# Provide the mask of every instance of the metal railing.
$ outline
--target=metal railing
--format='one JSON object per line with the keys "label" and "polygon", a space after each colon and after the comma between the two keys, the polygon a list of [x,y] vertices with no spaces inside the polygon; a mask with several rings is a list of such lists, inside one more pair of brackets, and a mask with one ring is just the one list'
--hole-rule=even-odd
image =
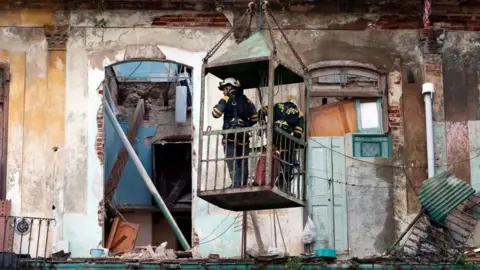
{"label": "metal railing", "polygon": [[0,268],[18,267],[21,260],[36,259],[45,259],[50,256],[49,243],[49,237],[51,237],[51,229],[55,224],[55,220],[49,218],[27,217],[0,215]]}
{"label": "metal railing", "polygon": [[[304,199],[305,165],[305,150],[306,142],[302,139],[298,139],[279,129],[275,129],[274,135],[271,168],[266,168],[267,152],[267,126],[255,126],[254,127],[225,130],[212,130],[210,126],[203,133],[204,153],[200,160],[204,173],[202,177],[199,189],[201,191],[223,190],[229,188],[241,188],[249,186],[264,186],[275,187],[287,194],[300,200]],[[267,179],[267,169],[271,170],[271,179]]]}
{"label": "metal railing", "polygon": [[403,241],[393,248],[392,253],[395,257],[405,261],[412,261],[436,263],[451,262],[457,262],[463,255],[467,242],[471,237],[480,216],[480,207],[479,209],[480,196],[473,195],[450,212],[446,219],[441,222],[436,221],[429,217],[425,211],[422,211],[413,222],[411,228]]}

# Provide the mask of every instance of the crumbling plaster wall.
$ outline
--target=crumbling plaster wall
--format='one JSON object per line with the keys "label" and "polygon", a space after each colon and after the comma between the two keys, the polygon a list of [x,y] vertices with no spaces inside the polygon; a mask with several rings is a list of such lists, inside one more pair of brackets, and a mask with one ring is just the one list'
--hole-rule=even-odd
{"label": "crumbling plaster wall", "polygon": [[[365,31],[287,31],[293,42],[309,40],[309,42],[298,42],[294,44],[309,65],[320,61],[337,60],[350,60],[369,63],[387,72],[388,95],[390,131],[392,136],[392,157],[388,160],[371,160],[367,159],[363,162],[351,158],[351,143],[347,137],[346,144],[347,182],[358,183],[363,185],[380,187],[367,190],[358,187],[348,186],[347,191],[348,213],[350,256],[363,256],[382,253],[395,238],[407,225],[404,221],[408,221],[411,217],[407,214],[406,195],[406,179],[401,169],[403,162],[404,137],[403,120],[401,114],[403,103],[402,90],[404,83],[405,70],[411,72],[417,81],[421,80],[421,68],[422,54],[419,48],[420,42],[419,32],[413,30],[385,31],[378,31],[369,30]],[[387,168],[382,168],[374,163],[387,164]],[[365,199],[365,194],[371,194],[370,199]]]}
{"label": "crumbling plaster wall", "polygon": [[178,135],[192,135],[192,115],[191,111],[187,111],[186,121],[183,123],[177,123],[175,120],[175,91],[175,84],[169,83],[141,83],[137,84],[133,83],[119,83],[118,90],[121,95],[125,95],[125,101],[122,102],[122,105],[117,106],[119,110],[119,120],[130,122],[133,115],[134,109],[139,99],[138,93],[148,93],[144,96],[147,100],[145,107],[144,125],[156,127],[156,131],[155,135],[148,139],[147,145],[169,136]]}
{"label": "crumbling plaster wall", "polygon": [[[94,152],[94,140],[96,133],[95,113],[100,105],[100,98],[95,91],[104,78],[104,67],[123,60],[126,46],[131,45],[158,45],[168,60],[179,62],[193,67],[193,79],[194,91],[193,104],[200,104],[200,76],[202,60],[206,53],[222,36],[226,30],[218,29],[179,29],[145,28],[109,28],[99,29],[87,27],[73,27],[68,55],[76,60],[76,65],[85,66],[87,70],[87,74],[72,71],[72,80],[88,80],[88,99],[89,107],[82,110],[88,116],[87,123],[76,123],[78,128],[88,129],[89,135],[88,149],[92,154],[82,162],[87,163],[91,174],[87,181],[98,185],[103,182],[102,168]],[[207,212],[208,204],[194,197],[192,214],[194,231],[199,235],[200,239],[210,233],[212,224],[219,223],[225,216],[210,217]],[[226,235],[216,241],[201,246],[200,250],[204,256],[211,252],[221,253],[226,256],[235,254],[240,238],[230,238]],[[92,229],[93,234],[92,238],[101,239],[101,230],[96,223],[96,210],[101,197],[93,196],[89,200],[89,213],[84,219],[89,223],[79,227],[84,231],[86,226]],[[194,134],[192,178],[195,185],[197,166],[196,153],[198,153],[198,132],[194,132],[199,124],[199,112],[197,106],[193,110],[193,126],[190,132]],[[130,24],[142,18],[143,13],[135,13],[134,19],[128,20]],[[75,239],[77,243],[94,246],[92,241],[87,241],[79,239]],[[226,247],[220,251],[216,248],[223,243]],[[78,17],[75,13],[71,18],[74,23]],[[89,250],[82,247],[80,253],[84,254]],[[197,186],[193,185],[194,195]],[[76,235],[83,235],[78,231]],[[70,92],[76,89],[69,89]]]}
{"label": "crumbling plaster wall", "polygon": [[[0,27],[0,61],[10,64],[11,79],[10,86],[9,117],[7,165],[7,198],[12,201],[11,215],[50,218],[57,218],[62,208],[63,197],[58,193],[64,186],[64,159],[65,155],[64,136],[64,92],[65,54],[61,52],[48,52],[44,30],[40,28],[28,28]],[[45,250],[45,245],[53,243],[62,227],[51,224],[50,238],[46,240],[45,236],[46,230],[42,229],[40,239],[36,236],[31,238],[32,245],[40,242],[39,254],[49,253],[50,249]],[[20,245],[20,238],[15,237],[14,250],[18,252]],[[35,249],[31,249],[31,255],[36,256]],[[23,246],[27,243],[27,239],[23,239]]]}
{"label": "crumbling plaster wall", "polygon": [[[0,61],[9,61],[12,65],[11,97],[9,115],[8,170],[7,198],[12,199],[12,214],[19,215],[54,216],[57,220],[53,242],[63,239],[69,241],[74,256],[87,256],[90,248],[96,246],[102,237],[97,220],[98,203],[103,192],[103,181],[102,166],[95,152],[95,139],[97,131],[96,116],[101,100],[96,90],[104,77],[104,66],[122,60],[125,47],[132,44],[161,45],[161,50],[174,60],[194,66],[195,77],[194,104],[199,104],[199,68],[202,56],[220,39],[225,30],[213,29],[150,28],[151,18],[168,12],[108,12],[101,14],[89,11],[73,12],[70,17],[71,31],[67,52],[65,101],[50,103],[54,99],[41,99],[37,86],[45,82],[47,65],[46,43],[42,29],[32,28],[4,27],[0,28],[1,49],[9,50],[8,56],[2,51]],[[404,31],[339,31],[317,30],[327,28],[330,23],[320,22],[315,14],[307,14],[300,29],[285,32],[307,63],[329,60],[353,60],[370,63],[380,67],[386,66],[389,71],[389,94],[392,116],[401,113],[403,79],[407,70],[413,73],[415,81],[422,82],[422,55],[419,49],[419,32],[414,30]],[[411,215],[407,214],[406,194],[407,182],[401,170],[395,169],[392,174],[393,190],[375,190],[371,200],[360,201],[373,211],[363,214],[362,204],[349,203],[350,223],[350,233],[355,230],[356,236],[350,235],[351,250],[367,250],[359,254],[382,252],[385,245],[382,237],[395,238],[386,232],[394,231],[398,234],[405,226]],[[212,224],[217,224],[225,219],[225,214],[215,215],[211,213],[207,203],[194,198],[194,229],[201,239],[212,231]],[[436,141],[436,161],[440,164],[446,164],[446,131],[448,124],[442,117],[444,108],[442,95],[437,95],[434,106]],[[212,242],[201,245],[200,250],[202,254],[219,253],[226,256],[239,254],[240,235],[231,229],[228,233]],[[448,33],[446,49],[457,49],[460,53],[459,58],[478,54],[478,33]],[[38,119],[47,113],[40,108],[47,108],[61,112],[64,125],[64,133],[45,133],[43,128],[49,126],[47,119]],[[394,153],[401,157],[403,146],[401,123],[397,123],[391,133],[398,139],[394,143]],[[362,178],[387,181],[391,174],[380,173],[372,168],[362,168]],[[468,133],[471,147],[478,142],[478,118],[468,120]],[[215,88],[217,82],[211,82],[205,108],[209,110],[222,96]],[[477,154],[469,147],[471,176],[478,175],[480,167]],[[368,224],[369,231],[378,231],[378,235],[367,235],[354,221],[365,217],[375,221]],[[229,215],[227,219],[209,239],[216,237],[232,222],[235,215]],[[105,17],[109,23],[107,28],[93,28],[94,17],[98,19]],[[287,14],[281,21],[295,29],[295,19],[299,16]],[[361,200],[361,190],[353,188],[347,192],[354,195],[352,201]],[[347,24],[353,20],[338,17],[334,20],[337,25]],[[53,20],[53,16],[40,16],[42,26]],[[193,120],[195,129],[199,122],[199,114],[194,107]],[[56,166],[50,170],[39,162],[53,161]],[[198,133],[194,132],[194,153],[198,153]],[[195,154],[192,175],[195,182],[197,162]],[[391,164],[402,165],[403,161],[394,158]],[[381,205],[386,209],[380,213],[375,205]],[[209,123],[209,111],[205,112],[205,122]],[[60,146],[57,152],[50,152],[54,145]],[[35,121],[42,123],[42,128],[36,129]],[[387,200],[393,200],[393,209],[389,208]],[[51,204],[58,206],[52,215]],[[34,183],[42,183],[43,187],[37,189]],[[348,174],[358,174],[355,167]],[[25,62],[21,58],[21,52],[25,52]],[[296,231],[295,236],[301,235],[301,231]],[[234,42],[230,39],[225,46]],[[29,190],[35,187],[35,193]]]}

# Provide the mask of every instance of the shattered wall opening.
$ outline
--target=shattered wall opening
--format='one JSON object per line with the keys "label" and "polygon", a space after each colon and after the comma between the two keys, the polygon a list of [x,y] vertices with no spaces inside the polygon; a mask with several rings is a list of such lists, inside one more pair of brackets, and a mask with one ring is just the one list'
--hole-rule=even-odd
{"label": "shattered wall opening", "polygon": [[[153,169],[154,167],[154,182],[159,192],[180,228],[183,234],[187,236],[192,234],[192,181],[191,166],[192,162],[191,155],[191,142],[189,137],[181,136],[166,138],[153,144],[154,152],[153,156],[154,160]],[[160,228],[165,228],[166,219],[160,214],[154,215],[153,226],[159,228],[158,232],[163,232],[158,234],[154,233],[154,244],[160,244],[165,241],[169,241],[169,247],[174,249],[182,247],[171,230],[160,230]],[[191,237],[186,239],[191,246]]]}
{"label": "shattered wall opening", "polygon": [[[192,220],[191,215],[192,188],[191,177],[192,166],[191,161],[192,116],[191,111],[193,93],[192,80],[192,67],[169,61],[133,60],[119,63],[105,68],[106,73],[104,87],[109,94],[111,106],[120,125],[130,141],[141,162],[175,219],[184,235],[191,235]],[[139,224],[135,246],[160,245],[167,240],[169,249],[177,249],[181,248],[172,229],[155,204],[152,196],[131,158],[122,151],[123,145],[110,120],[105,116],[104,121],[105,182],[105,191],[114,194],[104,198],[112,200],[115,208],[130,223]],[[120,215],[111,211],[114,216]],[[191,237],[186,237],[190,243]]]}

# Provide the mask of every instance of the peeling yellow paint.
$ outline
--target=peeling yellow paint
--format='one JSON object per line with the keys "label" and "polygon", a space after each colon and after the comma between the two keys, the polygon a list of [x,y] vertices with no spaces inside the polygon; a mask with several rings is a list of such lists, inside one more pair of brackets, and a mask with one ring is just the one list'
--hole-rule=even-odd
{"label": "peeling yellow paint", "polygon": [[9,62],[9,59],[8,54],[9,54],[7,50],[0,50],[0,62]]}
{"label": "peeling yellow paint", "polygon": [[[26,52],[16,52],[0,51],[0,58],[2,58],[10,64],[10,79],[9,90],[8,113],[8,126],[7,159],[7,198],[11,198],[13,203],[12,211],[17,211],[21,209],[21,188],[23,169],[23,164],[22,160],[23,154],[23,124],[24,102],[25,83],[26,73]],[[20,214],[18,211],[14,214]]]}
{"label": "peeling yellow paint", "polygon": [[[9,103],[9,125],[23,125],[23,118],[25,95],[25,88],[26,56],[26,52],[11,52],[9,57],[11,78],[10,82]],[[19,139],[18,134],[9,134],[9,138],[14,138]]]}
{"label": "peeling yellow paint", "polygon": [[42,27],[46,25],[48,26],[54,24],[55,16],[54,12],[52,10],[28,9],[22,9],[18,10],[8,10],[0,11],[0,26],[6,26],[29,27]]}
{"label": "peeling yellow paint", "polygon": [[50,51],[48,57],[47,86],[47,102],[45,110],[46,115],[49,117],[47,126],[45,127],[52,146],[63,147],[64,143],[65,125],[65,78],[66,80],[65,71],[65,63],[66,55],[65,51]]}

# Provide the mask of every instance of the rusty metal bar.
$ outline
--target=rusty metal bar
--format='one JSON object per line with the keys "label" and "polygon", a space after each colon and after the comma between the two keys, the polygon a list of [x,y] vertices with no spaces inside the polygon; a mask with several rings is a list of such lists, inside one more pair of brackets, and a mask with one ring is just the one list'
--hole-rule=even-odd
{"label": "rusty metal bar", "polygon": [[[209,162],[207,162],[206,165],[206,173],[205,180],[206,178],[205,186],[205,190],[208,190],[208,178],[209,166]],[[209,157],[210,141],[210,136],[208,136],[207,141],[207,145],[206,154],[207,158]],[[216,189],[215,184],[216,186],[216,178],[215,181],[213,189],[214,190]],[[212,129],[210,125],[208,128],[207,126],[207,131]],[[202,164],[200,161],[200,165],[202,166]]]}
{"label": "rusty metal bar", "polygon": [[394,249],[402,240],[407,234],[415,225],[418,220],[422,217],[423,211],[424,210],[420,211],[414,219],[407,227],[393,245],[387,250],[385,254],[388,255],[394,250]]}
{"label": "rusty metal bar", "polygon": [[[203,65],[202,68],[201,72],[200,103],[199,128],[198,126],[199,134],[198,151],[198,155],[200,161],[202,161],[201,160],[203,156],[203,140],[204,132],[203,127],[204,129],[205,111],[204,113],[205,107],[205,65]],[[197,176],[197,191],[201,191],[202,175],[202,170],[203,166],[202,162],[200,162],[199,163],[198,161]]]}
{"label": "rusty metal bar", "polygon": [[[223,184],[222,189],[224,189],[226,188],[227,170],[228,165],[227,165],[225,161],[223,165],[224,170],[223,175]],[[223,140],[224,154],[224,159],[222,160],[226,160],[228,155],[227,154],[228,148],[227,150],[226,139],[224,136]],[[233,179],[232,180],[233,182]]]}
{"label": "rusty metal bar", "polygon": [[[230,167],[228,168],[232,182],[232,187],[235,187],[236,173],[236,169],[237,159],[236,157],[238,145],[237,142],[238,137],[237,134],[239,133],[235,132],[234,134],[233,153],[233,171],[234,172],[230,171]],[[242,185],[242,183],[240,183],[240,188]],[[227,154],[228,152],[228,147],[227,149]],[[228,141],[227,143],[228,146]],[[243,157],[243,152],[242,155]],[[228,140],[228,136],[227,139]]]}
{"label": "rusty metal bar", "polygon": [[217,134],[221,135],[225,135],[238,133],[243,132],[252,132],[261,130],[266,127],[264,126],[252,126],[254,127],[237,128],[233,129],[229,129],[223,130],[224,129],[219,130],[215,130],[205,131],[202,133],[206,136],[207,135],[217,135]]}
{"label": "rusty metal bar", "polygon": [[50,223],[52,221],[48,220],[47,221],[47,229],[45,243],[44,258],[47,258],[47,254],[48,240],[49,233]]}
{"label": "rusty metal bar", "polygon": [[[216,138],[215,155],[215,164],[214,181],[214,189],[212,190],[216,190],[217,188],[217,180],[218,162],[218,154],[219,140],[219,136],[217,133]],[[208,181],[208,178],[205,180]],[[208,155],[207,158],[209,158]]]}
{"label": "rusty metal bar", "polygon": [[273,145],[271,144],[272,140],[273,132],[273,113],[274,95],[275,63],[271,56],[269,63],[268,87],[268,104],[267,102],[268,107],[267,118],[268,116],[267,125],[267,139],[266,168],[265,183],[267,186],[271,186],[272,177],[271,173],[272,161],[272,155]]}
{"label": "rusty metal bar", "polygon": [[39,220],[38,232],[37,237],[37,242],[36,253],[36,257],[38,257],[39,244],[40,242],[41,228],[42,220]]}

